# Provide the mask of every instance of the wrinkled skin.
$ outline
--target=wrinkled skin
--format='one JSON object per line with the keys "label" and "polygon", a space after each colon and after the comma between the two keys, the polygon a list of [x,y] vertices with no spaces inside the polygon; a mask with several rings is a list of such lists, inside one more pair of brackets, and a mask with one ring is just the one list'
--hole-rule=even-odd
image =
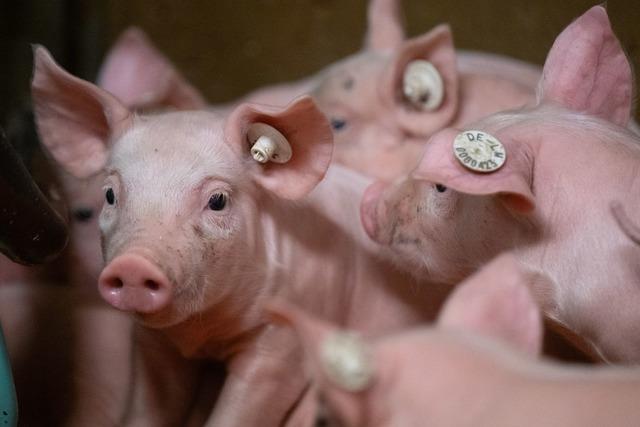
{"label": "wrinkled skin", "polygon": [[[136,360],[144,365],[135,370],[131,408],[124,424],[173,425],[180,423],[196,394],[192,386],[199,380],[199,359],[222,360],[229,374],[207,425],[281,425],[296,403],[308,393],[306,379],[294,373],[301,370],[300,353],[292,333],[270,327],[262,316],[262,303],[276,294],[349,326],[376,335],[431,318],[440,301],[432,288],[421,286],[375,256],[372,243],[364,247],[357,243],[366,237],[358,221],[359,199],[368,182],[360,178],[348,179],[351,172],[334,168],[319,187],[329,165],[333,146],[330,125],[309,97],[299,99],[283,110],[258,108],[244,103],[227,116],[205,111],[133,115],[120,101],[100,88],[70,76],[56,65],[44,49],[37,48],[32,91],[40,132],[52,155],[75,176],[89,176],[104,167],[107,176],[102,190],[106,200],[100,218],[104,257],[107,264],[99,279],[100,294],[115,307],[132,313],[146,329],[149,341],[136,347]],[[251,159],[246,131],[255,122],[268,123],[285,135],[295,155],[288,163],[261,166]],[[167,380],[186,391],[180,397],[153,392],[166,389],[153,385],[166,373],[175,374]],[[176,409],[169,417],[144,408],[162,408],[169,399]],[[186,358],[179,360],[162,349],[176,349]],[[77,108],[78,99],[90,104],[88,108]],[[66,133],[54,133],[49,129],[65,129]],[[270,398],[278,393],[278,403]]]}
{"label": "wrinkled skin", "polygon": [[429,426],[528,426],[551,425],[573,426],[596,425],[631,425],[640,418],[637,402],[640,374],[636,368],[598,368],[570,367],[535,359],[539,354],[541,339],[540,312],[528,290],[530,275],[520,267],[512,256],[505,255],[492,262],[460,285],[447,301],[434,327],[410,330],[359,344],[371,368],[370,382],[356,392],[344,387],[342,380],[331,375],[325,354],[329,339],[343,332],[333,325],[289,304],[274,301],[268,309],[274,321],[291,325],[296,331],[305,350],[309,375],[314,379],[316,399],[311,401],[305,409],[316,414],[316,425],[346,427]]}
{"label": "wrinkled skin", "polygon": [[371,237],[392,250],[398,260],[423,277],[454,284],[501,251],[511,248],[518,259],[536,275],[532,290],[546,314],[593,342],[607,360],[637,363],[640,358],[640,342],[637,337],[639,291],[635,285],[638,279],[635,259],[638,249],[623,231],[619,229],[609,211],[609,201],[624,199],[628,211],[637,209],[638,201],[625,195],[635,195],[640,148],[638,137],[626,129],[630,119],[632,86],[630,66],[610,26],[605,10],[596,6],[569,26],[557,39],[547,59],[541,82],[541,99],[536,107],[493,115],[467,127],[487,132],[502,142],[507,152],[507,163],[496,172],[485,174],[473,173],[462,166],[453,155],[453,140],[461,130],[447,129],[434,136],[427,145],[420,164],[408,178],[391,186],[379,183],[370,187],[363,198],[361,209],[362,221]]}

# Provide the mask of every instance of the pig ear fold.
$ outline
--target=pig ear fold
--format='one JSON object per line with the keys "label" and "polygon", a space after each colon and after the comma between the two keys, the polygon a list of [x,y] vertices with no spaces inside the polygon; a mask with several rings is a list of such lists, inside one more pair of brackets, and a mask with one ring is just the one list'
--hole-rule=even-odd
{"label": "pig ear fold", "polygon": [[537,355],[541,352],[543,334],[540,310],[534,301],[527,286],[531,278],[521,270],[516,261],[511,255],[502,255],[457,287],[446,302],[438,319],[438,325],[445,327],[468,331],[501,340],[528,354]]}
{"label": "pig ear fold", "polygon": [[539,98],[562,106],[568,109],[600,117],[622,126],[626,126],[631,118],[633,85],[631,66],[612,29],[605,9],[601,6],[595,6],[571,24],[558,36],[546,60],[539,89]]}
{"label": "pig ear fold", "polygon": [[453,119],[458,107],[458,76],[455,51],[451,31],[448,25],[440,25],[426,34],[407,41],[397,49],[391,62],[383,73],[380,86],[382,100],[390,110],[403,130],[415,135],[427,136],[444,127]]}
{"label": "pig ear fold", "polygon": [[200,109],[206,107],[206,102],[200,93],[180,74],[176,68],[151,42],[142,30],[133,26],[122,33],[108,53],[97,78],[97,84],[119,98],[128,108],[171,107],[181,110]]}
{"label": "pig ear fold", "polygon": [[533,154],[528,152],[528,148],[523,144],[511,144],[501,141],[505,147],[507,153],[506,162],[499,170],[489,173],[479,173],[466,169],[457,159],[453,153],[453,142],[458,132],[451,129],[447,129],[433,136],[425,147],[423,156],[418,166],[412,173],[412,178],[441,184],[456,191],[466,194],[496,196],[507,208],[516,213],[523,214],[529,213],[535,209],[535,197],[531,191]]}
{"label": "pig ear fold", "polygon": [[[324,176],[331,161],[333,146],[333,138],[331,128],[327,118],[323,115],[309,96],[304,96],[289,104],[284,110],[262,106],[244,104],[236,108],[229,117],[225,129],[226,140],[238,154],[254,164],[253,172],[254,180],[264,188],[283,198],[293,200],[301,198],[313,189]],[[267,139],[277,142],[279,150],[264,163],[260,164],[256,159],[255,148]]]}
{"label": "pig ear fold", "polygon": [[368,9],[368,29],[365,42],[365,46],[367,49],[379,51],[391,50],[401,45],[404,40],[404,28],[400,0],[371,0]]}
{"label": "pig ear fold", "polygon": [[71,174],[82,179],[98,172],[105,166],[108,153],[109,140],[122,134],[130,125],[133,119],[128,109],[109,93],[84,80],[74,77],[58,66],[45,48],[37,46],[34,51],[34,74],[31,87],[33,104],[38,132],[41,140],[58,163]]}

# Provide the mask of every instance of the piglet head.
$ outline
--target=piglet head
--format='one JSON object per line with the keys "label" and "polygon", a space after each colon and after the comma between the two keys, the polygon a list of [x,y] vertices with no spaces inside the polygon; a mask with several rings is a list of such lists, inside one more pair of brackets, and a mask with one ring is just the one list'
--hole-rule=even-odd
{"label": "piglet head", "polygon": [[[309,98],[302,98],[282,111],[260,110],[248,105],[239,106],[225,121],[209,113],[173,113],[143,120],[115,144],[104,189],[106,201],[100,220],[105,258],[108,263],[100,278],[99,285],[103,297],[117,307],[150,315],[145,319],[148,323],[165,325],[210,308],[221,307],[239,319],[253,302],[264,261],[259,255],[261,210],[278,198],[293,200],[304,196],[322,179],[331,158],[331,133],[327,122]],[[264,164],[256,162],[251,152],[254,145],[252,131],[257,124],[272,130],[289,144],[291,157],[286,163],[270,162]]]}
{"label": "piglet head", "polygon": [[473,271],[476,267],[509,247],[519,235],[530,231],[530,215],[526,215],[534,210],[535,198],[531,189],[532,156],[529,147],[516,141],[510,141],[508,133],[500,133],[507,153],[507,160],[503,167],[490,173],[480,173],[468,168],[454,155],[454,141],[461,131],[453,129],[446,129],[433,136],[427,144],[420,164],[410,176],[394,184],[375,183],[366,190],[361,203],[361,220],[369,236],[380,244],[389,245],[400,261],[411,265],[415,271],[426,274],[434,280],[453,284]]}
{"label": "piglet head", "polygon": [[365,48],[358,54],[352,56],[326,70],[318,79],[319,84],[313,93],[321,108],[331,120],[336,140],[336,160],[366,174],[386,178],[398,176],[400,172],[407,172],[406,164],[414,165],[415,153],[407,154],[407,147],[400,144],[408,138],[427,137],[450,123],[458,110],[458,78],[455,53],[450,27],[442,25],[423,35],[406,41],[401,21],[399,0],[377,0],[369,3],[369,25]]}
{"label": "piglet head", "polygon": [[[179,112],[135,116],[117,99],[98,87],[71,76],[55,64],[43,49],[37,49],[34,96],[40,134],[55,158],[75,176],[84,176],[104,170],[107,176],[102,189],[104,204],[100,218],[103,254],[107,264],[99,279],[99,290],[107,301],[118,308],[138,313],[149,326],[169,326],[212,307],[221,307],[218,320],[227,319],[226,315],[240,316],[253,301],[252,296],[258,292],[262,265],[258,247],[261,240],[259,221],[262,209],[276,198],[295,199],[302,197],[322,179],[331,159],[332,137],[328,122],[309,98],[302,98],[282,110],[266,110],[242,104],[227,118],[205,111]],[[251,149],[254,142],[249,136],[257,123],[284,137],[292,153],[288,162],[260,164],[253,159]]]}
{"label": "piglet head", "polygon": [[[289,304],[280,301],[272,302],[266,310],[274,322],[291,326],[305,350],[307,366],[318,393],[315,425],[359,426],[418,425],[428,420],[447,419],[454,425],[457,416],[470,414],[459,414],[459,404],[448,405],[450,395],[470,402],[481,400],[509,375],[498,371],[511,369],[503,358],[539,356],[542,342],[542,327],[540,312],[528,290],[531,278],[516,262],[512,256],[502,255],[461,284],[447,300],[435,327],[419,329],[377,339],[372,342],[359,338]],[[343,370],[336,369],[336,360],[343,362]]]}
{"label": "piglet head", "polygon": [[[131,109],[176,109],[181,110],[202,108],[205,104],[203,98],[197,91],[180,73],[170,60],[157,49],[140,29],[132,27],[122,33],[108,52],[99,72],[97,85],[116,97],[121,104]],[[58,168],[58,172],[69,208],[71,222],[69,252],[71,257],[70,270],[70,280],[94,291],[103,264],[100,252],[98,218],[103,202],[102,186],[105,178],[103,171],[80,173],[81,179]],[[58,80],[63,79],[64,74],[55,72],[55,67],[44,51],[39,51],[37,63],[41,70],[36,73],[38,80],[34,81],[34,99],[42,109],[47,107],[46,94],[52,85],[52,79],[45,80],[45,75],[52,76]],[[54,133],[63,133],[65,128],[45,130],[46,124],[41,120],[42,135],[47,135],[43,143],[49,144],[50,150],[57,158],[60,148]],[[91,156],[90,162],[97,160],[100,155]],[[64,160],[68,167],[74,167]],[[79,101],[76,105],[81,109]]]}

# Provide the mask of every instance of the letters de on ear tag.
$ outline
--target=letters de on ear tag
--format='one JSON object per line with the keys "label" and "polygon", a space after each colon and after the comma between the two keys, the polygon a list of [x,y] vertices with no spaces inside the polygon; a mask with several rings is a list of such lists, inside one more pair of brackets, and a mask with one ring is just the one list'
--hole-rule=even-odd
{"label": "letters de on ear tag", "polygon": [[453,146],[454,154],[461,164],[467,168],[474,171],[488,173],[493,172],[501,168],[504,164],[506,160],[506,151],[504,146],[498,139],[487,133],[475,130],[469,130],[458,134],[454,140]]}

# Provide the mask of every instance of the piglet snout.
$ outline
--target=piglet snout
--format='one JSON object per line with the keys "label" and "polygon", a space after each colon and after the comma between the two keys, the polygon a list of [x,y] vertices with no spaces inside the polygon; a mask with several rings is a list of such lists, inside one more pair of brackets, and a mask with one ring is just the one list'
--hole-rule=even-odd
{"label": "piglet snout", "polygon": [[166,307],[171,299],[172,287],[170,282],[160,268],[140,255],[129,253],[125,253],[112,260],[104,269],[99,277],[98,286],[101,296],[111,305],[121,310],[147,314],[151,314],[159,311]]}

